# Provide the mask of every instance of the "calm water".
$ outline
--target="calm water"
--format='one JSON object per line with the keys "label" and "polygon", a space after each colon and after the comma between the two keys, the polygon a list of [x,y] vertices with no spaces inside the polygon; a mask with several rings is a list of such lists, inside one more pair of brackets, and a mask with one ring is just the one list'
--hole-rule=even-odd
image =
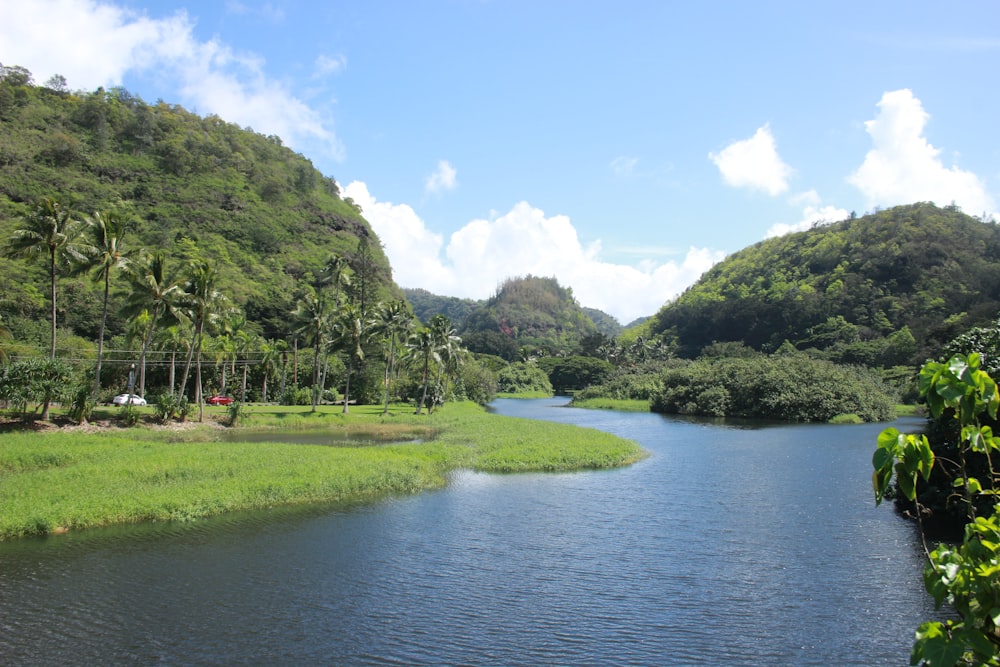
{"label": "calm water", "polygon": [[651,458],[624,470],[570,474],[492,476],[462,472],[443,490],[351,509],[317,509],[231,516],[204,522],[84,532],[43,540],[0,543],[0,664],[261,664],[402,665],[425,664],[520,665],[906,665],[914,629],[934,611],[921,585],[919,548],[913,528],[886,507],[875,509],[869,482],[870,458],[880,426],[722,426],[661,417],[552,407],[560,400],[496,402],[498,412],[578,423],[632,437],[652,452]]}

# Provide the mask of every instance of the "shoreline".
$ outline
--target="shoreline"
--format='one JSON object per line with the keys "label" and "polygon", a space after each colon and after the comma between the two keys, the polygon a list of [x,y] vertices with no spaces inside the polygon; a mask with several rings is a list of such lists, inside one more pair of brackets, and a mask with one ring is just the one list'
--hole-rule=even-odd
{"label": "shoreline", "polygon": [[[594,429],[494,415],[471,403],[448,404],[431,415],[403,414],[404,407],[384,418],[380,406],[359,406],[346,416],[334,407],[314,413],[274,406],[252,407],[244,425],[228,428],[215,419],[162,426],[148,424],[127,428],[96,420],[94,424],[5,431],[0,456],[0,542],[29,536],[55,535],[86,528],[165,520],[189,521],[229,512],[318,503],[365,502],[390,495],[415,493],[445,485],[450,471],[466,468],[487,473],[582,471],[627,466],[647,456],[636,443]],[[270,432],[330,433],[331,439],[349,437],[387,443],[337,446],[267,442],[234,442],[221,436],[236,433]]]}

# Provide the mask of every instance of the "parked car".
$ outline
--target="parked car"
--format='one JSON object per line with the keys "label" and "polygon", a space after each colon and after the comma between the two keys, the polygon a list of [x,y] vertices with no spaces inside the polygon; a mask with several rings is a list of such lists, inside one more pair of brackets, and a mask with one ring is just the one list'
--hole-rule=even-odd
{"label": "parked car", "polygon": [[[130,404],[137,406],[143,406],[147,405],[147,401],[143,397],[133,394],[124,393],[115,396],[112,401],[113,405],[120,406]],[[129,400],[131,395],[131,401]]]}
{"label": "parked car", "polygon": [[226,406],[230,405],[235,401],[232,397],[221,395],[214,395],[209,397],[206,402],[210,405],[219,405]]}

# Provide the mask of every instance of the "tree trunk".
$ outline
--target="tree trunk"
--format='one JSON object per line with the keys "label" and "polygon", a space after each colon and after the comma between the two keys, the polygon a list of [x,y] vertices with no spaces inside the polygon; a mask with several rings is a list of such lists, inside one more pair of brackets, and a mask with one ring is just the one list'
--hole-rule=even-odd
{"label": "tree trunk", "polygon": [[101,384],[100,380],[102,364],[103,347],[109,295],[109,275],[106,271],[104,283],[104,292],[102,316],[99,328],[98,345],[95,375],[91,398],[96,402],[100,390]]}
{"label": "tree trunk", "polygon": [[[50,360],[55,360],[56,344],[56,331],[57,327],[56,320],[57,316],[56,309],[56,253],[55,248],[50,246],[50,256],[51,302],[51,327]],[[46,402],[45,412],[47,420],[48,406],[48,402]]]}

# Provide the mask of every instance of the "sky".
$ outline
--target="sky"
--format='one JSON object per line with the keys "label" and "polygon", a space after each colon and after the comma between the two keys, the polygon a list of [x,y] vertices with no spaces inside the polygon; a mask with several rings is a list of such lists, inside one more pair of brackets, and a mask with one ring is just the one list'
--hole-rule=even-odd
{"label": "sky", "polygon": [[786,2],[522,0],[268,0],[34,0],[6,3],[0,23],[0,64],[25,66],[39,85],[61,74],[72,91],[121,86],[150,103],[161,100],[281,138],[358,203],[382,242],[399,286],[485,300],[507,276],[555,276],[583,306],[604,310],[624,324],[654,313],[725,256],[764,239],[900,204],[931,200],[986,219],[996,215],[1000,190],[1000,80],[1000,3],[984,0],[948,3],[911,0]]}

